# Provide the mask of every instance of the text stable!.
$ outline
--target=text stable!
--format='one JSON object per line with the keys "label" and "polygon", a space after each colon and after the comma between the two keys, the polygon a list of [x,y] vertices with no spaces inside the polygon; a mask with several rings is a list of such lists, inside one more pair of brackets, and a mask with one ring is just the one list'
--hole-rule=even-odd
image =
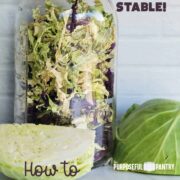
{"label": "text stable!", "polygon": [[121,12],[125,11],[130,12],[166,12],[167,6],[166,2],[117,2],[116,6],[117,8],[117,12]]}

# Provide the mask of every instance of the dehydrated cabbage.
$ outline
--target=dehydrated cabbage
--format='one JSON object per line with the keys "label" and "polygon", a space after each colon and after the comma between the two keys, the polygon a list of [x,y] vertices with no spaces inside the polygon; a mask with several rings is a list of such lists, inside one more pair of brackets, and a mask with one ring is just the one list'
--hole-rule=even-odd
{"label": "dehydrated cabbage", "polygon": [[[112,71],[115,45],[115,28],[113,15],[108,13],[104,10],[103,6],[99,0],[95,0],[93,7],[82,0],[70,1],[72,7],[68,9],[54,5],[50,0],[45,0],[45,12],[37,8],[33,10],[33,21],[28,24],[27,29],[28,44],[27,55],[27,122],[38,124],[50,124],[76,127],[81,128],[97,129],[101,126],[106,126],[101,128],[101,133],[106,134],[111,133],[111,125],[113,118],[113,112],[112,103],[108,103],[108,99],[113,97],[113,73]],[[100,135],[96,141],[103,141],[98,145],[106,151],[107,147],[106,141],[107,137],[101,137],[105,135]],[[98,155],[97,160],[102,155]]]}

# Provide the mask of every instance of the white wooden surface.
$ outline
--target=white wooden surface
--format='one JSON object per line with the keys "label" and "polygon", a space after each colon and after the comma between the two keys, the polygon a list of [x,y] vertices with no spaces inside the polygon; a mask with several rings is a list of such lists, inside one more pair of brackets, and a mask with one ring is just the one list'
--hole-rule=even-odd
{"label": "white wooden surface", "polygon": [[0,121],[4,123],[11,122],[13,122],[13,106],[14,82],[14,34],[15,16],[15,12],[17,8],[17,5],[18,1],[14,0],[0,0],[0,52]]}
{"label": "white wooden surface", "polygon": [[[130,13],[126,12],[118,13],[119,35],[119,49],[118,72],[117,105],[118,117],[123,114],[132,103],[140,103],[153,98],[167,98],[180,100],[180,21],[178,20],[180,17],[180,0],[166,0],[167,4],[167,13]],[[136,1],[141,2],[141,0]],[[115,0],[116,3],[118,0]]]}
{"label": "white wooden surface", "polygon": [[[180,19],[180,0],[166,0],[167,4],[167,13],[118,13],[119,25],[119,53],[118,66],[117,105],[118,117],[127,110],[130,105],[134,103],[140,103],[152,98],[165,98],[180,99]],[[13,105],[14,83],[14,30],[16,9],[18,8],[18,0],[0,0],[0,123],[8,123],[13,122]],[[95,179],[100,180],[118,179],[129,180],[161,180],[180,179],[180,177],[168,177],[152,176],[113,172],[110,168],[101,168],[95,170],[87,176],[81,179],[88,180]],[[4,180],[4,178],[0,175],[0,180]],[[114,0],[114,6],[118,0]]]}

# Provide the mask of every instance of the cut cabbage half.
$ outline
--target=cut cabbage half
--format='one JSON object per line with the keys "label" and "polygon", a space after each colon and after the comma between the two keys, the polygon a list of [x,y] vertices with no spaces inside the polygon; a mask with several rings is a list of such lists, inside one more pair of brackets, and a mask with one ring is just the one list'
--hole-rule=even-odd
{"label": "cut cabbage half", "polygon": [[[49,126],[43,125],[34,125],[30,124],[18,125],[17,124],[13,125],[0,125],[0,172],[11,178],[21,180],[27,180],[46,179],[55,180],[76,179],[80,177],[90,171],[93,165],[94,149],[94,143],[95,135],[93,131],[89,130],[85,130],[68,127]],[[58,172],[53,176],[49,176],[49,177],[44,174],[38,177],[36,176],[32,176],[28,171],[25,177],[25,162],[27,162],[27,169],[31,169],[30,168],[31,163],[33,163],[33,169],[38,165],[42,166],[44,169],[47,165],[48,170],[53,170],[53,165],[57,166]],[[66,177],[64,171],[64,165],[60,163],[65,161],[69,163],[66,166],[67,173],[69,172],[69,168],[71,165],[75,165],[79,171],[76,176],[72,177],[72,176]]]}

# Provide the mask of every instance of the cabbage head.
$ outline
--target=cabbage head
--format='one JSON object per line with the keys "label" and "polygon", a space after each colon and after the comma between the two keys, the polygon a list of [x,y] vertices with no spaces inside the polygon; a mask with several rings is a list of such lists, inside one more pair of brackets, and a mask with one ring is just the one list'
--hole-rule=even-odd
{"label": "cabbage head", "polygon": [[114,155],[114,168],[117,170],[122,170],[116,168],[115,165],[120,164],[142,164],[142,170],[141,168],[133,170],[128,168],[124,171],[129,171],[129,170],[137,172],[155,174],[180,175],[180,102],[175,101],[171,100],[161,99],[154,99],[156,100],[151,100],[141,105],[133,105],[127,112],[122,119],[116,130],[115,146]]}

